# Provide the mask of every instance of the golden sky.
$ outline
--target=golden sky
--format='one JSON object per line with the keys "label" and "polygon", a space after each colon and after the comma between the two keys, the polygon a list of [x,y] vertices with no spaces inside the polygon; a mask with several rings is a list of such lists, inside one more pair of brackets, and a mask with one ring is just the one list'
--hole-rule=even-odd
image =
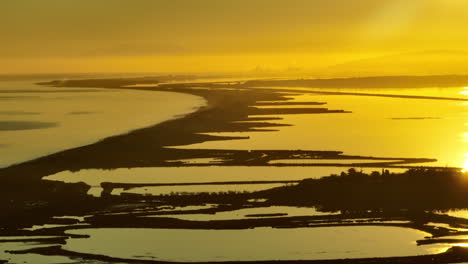
{"label": "golden sky", "polygon": [[383,56],[435,50],[462,51],[468,46],[468,36],[465,32],[468,24],[468,1],[464,0],[255,0],[42,0],[9,0],[0,2],[0,32],[1,36],[0,61],[0,73],[69,72],[239,72],[256,69],[293,70],[298,68],[313,70],[351,61]]}

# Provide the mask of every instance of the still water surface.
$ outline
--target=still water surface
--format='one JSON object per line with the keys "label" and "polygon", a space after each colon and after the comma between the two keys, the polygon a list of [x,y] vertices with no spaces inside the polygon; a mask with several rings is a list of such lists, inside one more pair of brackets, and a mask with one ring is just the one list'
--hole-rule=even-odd
{"label": "still water surface", "polygon": [[[340,109],[353,112],[346,114],[286,115],[278,122],[295,125],[290,127],[281,127],[278,132],[218,133],[212,135],[233,136],[249,136],[249,139],[226,141],[214,141],[180,147],[183,148],[236,149],[292,149],[344,151],[344,154],[355,155],[400,158],[436,158],[437,162],[425,164],[431,166],[450,166],[463,168],[468,167],[468,102],[460,101],[379,97],[368,96],[305,94],[293,96],[291,101],[304,102],[328,102],[323,106],[332,109]],[[468,89],[462,88],[426,89],[386,89],[385,92],[391,94],[407,94],[433,96],[449,96],[468,99]]]}
{"label": "still water surface", "polygon": [[[214,214],[170,214],[150,216],[151,217],[169,217],[186,220],[195,221],[203,221],[226,220],[248,219],[255,218],[262,218],[262,215],[268,215],[268,218],[275,217],[282,217],[309,216],[313,216],[334,215],[341,214],[338,212],[321,212],[312,207],[305,207],[283,206],[267,206],[269,207],[264,207],[244,208],[236,210],[230,211],[218,212]],[[272,215],[273,214],[278,214],[278,216]]]}
{"label": "still water surface", "polygon": [[192,112],[206,103],[203,99],[195,96],[177,93],[79,88],[60,88],[42,87],[26,82],[0,82],[0,168],[19,162],[28,160],[63,150],[92,143],[109,136],[125,133],[135,129],[150,126],[172,118]]}
{"label": "still water surface", "polygon": [[[247,140],[210,142],[189,146],[189,148],[273,149],[334,150],[353,155],[412,158],[435,158],[440,161],[430,165],[468,167],[468,147],[467,102],[457,101],[307,94],[294,96],[293,101],[328,102],[324,107],[353,111],[349,114],[285,115],[281,122],[296,125],[291,127],[281,127],[279,132],[255,133],[241,133],[251,137]],[[324,259],[402,256],[437,253],[446,248],[439,245],[416,246],[415,241],[429,234],[413,230],[394,227],[367,227],[342,227],[281,229],[261,228],[242,230],[89,229],[70,231],[74,233],[91,235],[90,239],[68,239],[65,249],[80,252],[126,258],[177,261],[206,261]],[[189,95],[170,93],[121,90],[86,89],[64,89],[41,87],[22,82],[8,83],[2,82],[0,88],[0,167],[70,148],[91,143],[111,135],[125,133],[134,129],[155,124],[191,112],[205,103],[202,99]],[[308,167],[214,167],[148,168],[106,170],[85,170],[75,173],[66,171],[50,176],[45,179],[72,182],[84,181],[94,187],[105,181],[131,183],[219,182],[226,181],[272,180],[299,180],[305,178],[315,178],[343,171],[348,168]],[[387,88],[384,93],[468,98],[467,88],[445,88],[441,89],[392,90]],[[207,216],[205,220],[245,218],[247,211],[235,212]],[[288,215],[314,214],[313,210],[301,208],[288,208]],[[224,133],[224,135],[238,135],[238,133]],[[136,191],[148,192],[143,187]],[[355,92],[376,92],[360,90]]]}
{"label": "still water surface", "polygon": [[243,230],[204,230],[168,229],[88,229],[69,231],[69,233],[91,236],[87,239],[69,239],[64,247],[67,250],[83,253],[96,254],[131,259],[190,262],[217,261],[242,261],[324,259],[406,256],[437,253],[447,247],[439,245],[416,246],[416,240],[424,239],[428,234],[422,232],[403,228],[391,227],[360,226],[355,227],[296,228],[292,229],[259,228]]}
{"label": "still water surface", "polygon": [[[209,166],[205,167],[165,167],[133,168],[129,169],[123,168],[112,170],[108,170],[88,169],[75,172],[67,171],[63,171],[43,178],[42,179],[68,182],[72,183],[83,182],[91,186],[99,186],[102,182],[125,183],[137,183],[141,184],[148,183],[199,183],[216,182],[239,181],[269,181],[292,180],[300,180],[308,178],[319,178],[333,174],[338,174],[350,168],[342,167],[267,167],[245,166],[232,166],[228,167],[218,166]],[[369,173],[375,170],[379,171],[379,169],[371,168],[362,168],[363,172]],[[391,172],[400,172],[405,171],[402,169],[392,169]]]}

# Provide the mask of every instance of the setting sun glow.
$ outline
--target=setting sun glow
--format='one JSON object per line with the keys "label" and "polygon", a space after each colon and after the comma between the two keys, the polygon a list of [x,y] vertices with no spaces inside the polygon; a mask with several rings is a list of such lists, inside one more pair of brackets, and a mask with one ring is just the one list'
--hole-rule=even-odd
{"label": "setting sun glow", "polygon": [[415,264],[468,263],[468,75],[468,0],[67,0],[0,0],[0,263],[123,263],[344,263],[351,264],[400,263]]}

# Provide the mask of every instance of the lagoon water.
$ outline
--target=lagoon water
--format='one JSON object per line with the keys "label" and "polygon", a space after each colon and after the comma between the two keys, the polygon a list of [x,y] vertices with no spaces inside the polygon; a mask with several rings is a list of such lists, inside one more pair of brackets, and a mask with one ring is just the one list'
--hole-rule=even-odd
{"label": "lagoon water", "polygon": [[[230,166],[229,168],[214,165],[203,167],[159,167],[137,168],[122,168],[110,170],[96,169],[87,169],[76,171],[64,171],[44,177],[43,180],[60,181],[71,183],[84,182],[92,187],[88,194],[98,196],[102,193],[101,183],[105,182],[120,183],[153,184],[207,183],[271,181],[296,181],[311,178],[319,178],[333,174],[339,174],[343,171],[346,171],[352,167],[309,167],[291,166],[285,167],[263,166]],[[249,185],[245,184],[241,185],[225,184],[227,185],[203,185],[146,187],[134,188],[130,190],[115,189],[111,194],[115,195],[123,193],[156,194],[169,194],[172,192],[188,192],[192,193],[203,192],[244,191],[250,191],[261,190],[279,186],[281,184],[259,184]],[[363,168],[359,169],[367,174],[380,168]],[[403,169],[390,169],[391,172],[401,172],[406,171]]]}
{"label": "lagoon water", "polygon": [[[293,96],[291,101],[328,102],[324,107],[353,111],[345,114],[284,115],[279,122],[295,125],[290,127],[281,127],[278,132],[250,132],[240,134],[251,138],[245,140],[217,141],[188,146],[175,146],[187,148],[266,149],[292,149],[344,151],[344,154],[398,158],[435,158],[440,161],[428,165],[468,167],[468,128],[465,123],[468,103],[461,101],[395,98],[363,96],[306,94]],[[418,231],[395,227],[360,226],[286,229],[259,228],[243,230],[115,229],[87,229],[70,231],[70,233],[91,235],[89,239],[69,238],[63,249],[77,252],[143,260],[188,261],[285,260],[406,256],[437,253],[447,249],[446,245],[416,246],[415,242],[428,234]],[[0,168],[62,150],[92,143],[109,136],[125,133],[135,129],[150,126],[175,117],[189,113],[205,104],[204,100],[195,96],[175,93],[81,88],[63,88],[41,87],[25,82],[0,82]],[[325,163],[342,163],[347,167],[293,167],[218,167],[215,160],[191,160],[187,163],[212,163],[213,166],[196,167],[141,168],[106,170],[89,169],[76,172],[65,171],[43,178],[68,182],[86,182],[99,195],[101,182],[128,183],[205,183],[212,182],[301,180],[305,178],[318,178],[331,174],[338,174],[357,163],[370,162],[370,160],[321,160]],[[251,191],[278,186],[282,184],[237,185],[216,185],[140,187],[127,190],[115,189],[114,194],[121,192],[142,194],[151,193],[231,191]],[[269,213],[286,213],[290,216],[323,214],[311,208],[285,207],[244,209],[208,215],[187,214],[171,216],[183,219],[208,221],[226,219],[245,219],[248,214]],[[464,88],[449,88],[442,90],[426,89],[377,91],[380,93],[468,98]],[[296,163],[300,161],[275,160],[270,163]],[[381,168],[366,168],[365,173]],[[223,135],[239,135],[239,133],[223,133]],[[68,259],[57,259],[65,264]],[[358,90],[353,92],[374,92]]]}
{"label": "lagoon water", "polygon": [[[86,169],[75,172],[68,171],[64,171],[42,178],[46,180],[61,181],[74,183],[83,182],[91,186],[99,186],[102,182],[125,183],[136,183],[140,184],[151,183],[203,183],[216,182],[239,181],[286,181],[301,180],[309,178],[319,178],[333,174],[338,174],[349,169],[346,167],[301,167],[296,166],[285,167],[231,166],[227,168],[222,166],[209,166],[205,167],[163,167],[141,168],[123,168],[112,170]],[[363,168],[362,171],[368,173],[380,169],[370,168]],[[391,169],[392,172],[403,172],[403,169]]]}
{"label": "lagoon water", "polygon": [[[438,162],[423,164],[429,166],[450,166],[463,168],[468,167],[468,102],[462,101],[398,98],[367,96],[339,95],[306,94],[293,96],[291,101],[304,102],[328,102],[322,106],[331,109],[340,109],[353,112],[345,114],[285,115],[277,122],[295,125],[290,127],[281,127],[278,132],[218,133],[212,135],[233,136],[249,136],[249,139],[226,141],[214,141],[180,147],[183,148],[236,149],[292,149],[344,151],[344,154],[396,158],[435,158]],[[420,89],[384,89],[386,94],[418,95],[444,97],[455,97],[468,100],[468,89],[462,88],[432,88]],[[382,90],[341,89],[336,91],[348,92],[383,93]],[[335,91],[330,88],[323,91]]]}
{"label": "lagoon water", "polygon": [[[72,264],[77,262],[71,258],[62,256],[44,256],[37,254],[14,254],[9,251],[27,250],[43,246],[51,246],[49,245],[42,245],[37,243],[33,241],[27,242],[17,241],[19,242],[0,242],[0,256],[2,260],[7,260],[7,263],[35,264],[64,264],[68,263]],[[15,240],[17,237],[0,237],[2,239]]]}
{"label": "lagoon water", "polygon": [[[345,151],[343,154],[400,158],[434,158],[439,161],[423,165],[440,166],[468,167],[468,130],[465,120],[468,116],[468,102],[458,101],[342,95],[305,94],[293,96],[291,101],[303,101],[328,102],[323,107],[346,110],[353,112],[348,114],[284,115],[279,122],[294,125],[290,127],[282,127],[276,132],[222,133],[222,135],[249,136],[248,140],[217,141],[179,147],[186,148],[267,149],[295,149]],[[204,104],[204,100],[195,96],[174,93],[120,90],[63,88],[41,87],[28,82],[0,82],[0,167],[27,160],[62,150],[92,143],[108,136],[125,133],[138,128],[149,126],[192,111]],[[323,91],[354,92],[446,97],[468,99],[468,88],[452,88],[384,89],[323,89]],[[43,140],[52,136],[55,140]]]}
{"label": "lagoon water", "polygon": [[295,260],[330,259],[405,256],[439,253],[448,247],[439,245],[416,246],[416,242],[429,234],[419,231],[396,227],[359,226],[352,227],[297,228],[291,229],[260,228],[240,230],[199,230],[177,229],[131,229],[127,228],[113,229],[88,229],[68,231],[73,234],[90,235],[89,239],[69,239],[63,249],[83,253],[130,259],[188,262],[229,261]]}
{"label": "lagoon water", "polygon": [[165,186],[157,187],[149,186],[133,188],[127,190],[123,188],[116,188],[112,191],[112,195],[130,194],[153,195],[160,195],[183,194],[212,193],[218,193],[241,192],[253,192],[265,190],[283,186],[287,184],[221,184],[219,185],[199,185],[177,186]]}
{"label": "lagoon water", "polygon": [[[181,213],[174,214],[154,215],[148,217],[170,217],[184,220],[195,221],[206,221],[227,220],[231,220],[261,218],[265,216],[263,215],[268,215],[268,218],[280,217],[311,216],[336,215],[341,214],[338,212],[322,212],[318,211],[313,207],[306,207],[284,206],[269,206],[263,207],[244,208],[236,210],[230,211],[226,211],[218,212],[214,214],[179,214]],[[277,213],[277,216],[273,215]]]}
{"label": "lagoon water", "polygon": [[0,82],[0,168],[16,163],[32,159],[63,150],[93,143],[101,139],[114,135],[126,133],[132,130],[149,126],[192,112],[206,103],[202,98],[190,95],[177,93],[80,88],[57,88],[38,86],[26,81],[18,81],[16,82]]}

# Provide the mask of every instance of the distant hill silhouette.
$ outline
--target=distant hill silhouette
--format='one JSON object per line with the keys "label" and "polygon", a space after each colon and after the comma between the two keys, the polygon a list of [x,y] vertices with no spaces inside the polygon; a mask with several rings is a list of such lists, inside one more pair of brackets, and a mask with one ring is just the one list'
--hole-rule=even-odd
{"label": "distant hill silhouette", "polygon": [[322,88],[412,88],[435,87],[453,87],[468,86],[468,75],[435,75],[431,76],[386,76],[366,77],[344,78],[322,79],[308,79],[286,80],[255,80],[246,82],[244,86],[257,87],[299,87]]}
{"label": "distant hill silhouette", "polygon": [[358,76],[393,75],[434,75],[457,74],[468,74],[468,52],[448,50],[433,50],[428,51],[397,54],[352,61],[332,66],[323,70],[331,76]]}

